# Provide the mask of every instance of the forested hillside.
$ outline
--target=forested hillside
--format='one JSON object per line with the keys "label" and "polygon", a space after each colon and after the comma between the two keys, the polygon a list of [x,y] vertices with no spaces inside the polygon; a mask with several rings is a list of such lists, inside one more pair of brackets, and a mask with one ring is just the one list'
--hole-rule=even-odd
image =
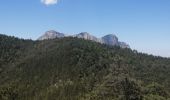
{"label": "forested hillside", "polygon": [[64,38],[60,39],[55,39],[39,41],[26,40],[8,36],[0,35],[0,100],[170,100],[170,59],[139,53],[130,49],[123,49],[119,47],[103,45],[92,41],[69,37]]}

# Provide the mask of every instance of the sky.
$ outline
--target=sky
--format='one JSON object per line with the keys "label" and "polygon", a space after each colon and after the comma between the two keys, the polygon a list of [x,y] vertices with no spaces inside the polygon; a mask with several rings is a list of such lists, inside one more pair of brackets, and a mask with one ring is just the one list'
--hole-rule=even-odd
{"label": "sky", "polygon": [[77,34],[81,32],[86,32],[90,33],[95,36],[101,37],[107,34],[116,34],[120,41],[124,41],[130,45],[132,49],[136,49],[140,52],[156,55],[157,56],[170,57],[170,0],[0,0],[0,33],[3,34],[10,35],[22,38],[35,40],[40,36],[47,30],[54,30],[65,33],[69,35],[73,34]]}

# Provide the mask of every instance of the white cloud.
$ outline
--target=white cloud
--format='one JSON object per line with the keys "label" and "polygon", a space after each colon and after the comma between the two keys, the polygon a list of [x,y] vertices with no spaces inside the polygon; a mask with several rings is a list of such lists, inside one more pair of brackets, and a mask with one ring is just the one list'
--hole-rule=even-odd
{"label": "white cloud", "polygon": [[41,0],[42,3],[46,5],[53,5],[58,3],[58,0]]}

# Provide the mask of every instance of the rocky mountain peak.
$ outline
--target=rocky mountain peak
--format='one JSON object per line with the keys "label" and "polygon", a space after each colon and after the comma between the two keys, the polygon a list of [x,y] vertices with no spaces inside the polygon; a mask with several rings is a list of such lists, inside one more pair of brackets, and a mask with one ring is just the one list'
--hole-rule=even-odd
{"label": "rocky mountain peak", "polygon": [[[117,36],[113,34],[109,34],[102,37],[103,38],[98,38],[94,36],[87,32],[81,32],[81,33],[71,36],[73,37],[82,38],[82,39],[94,41],[99,43],[113,46],[120,46],[122,48],[130,48],[130,46],[124,42],[121,42],[119,41]],[[64,34],[59,32],[53,31],[55,30],[51,30],[46,32],[44,32],[46,33],[39,38],[37,39],[39,40],[52,39],[59,38],[68,37]]]}
{"label": "rocky mountain peak", "polygon": [[102,36],[102,40],[104,44],[113,45],[118,45],[119,43],[117,36],[113,34],[109,34],[107,35],[103,37]]}
{"label": "rocky mountain peak", "polygon": [[42,34],[42,36],[38,38],[38,40],[42,40],[49,39],[61,38],[65,36],[63,33],[57,32],[53,30],[52,30],[45,32],[43,36]]}
{"label": "rocky mountain peak", "polygon": [[78,34],[77,33],[76,37],[81,38],[87,39],[92,36],[88,33],[86,32],[82,32]]}
{"label": "rocky mountain peak", "polygon": [[88,40],[90,40],[98,42],[98,38],[95,37],[95,36],[88,34],[90,33],[84,32],[82,32],[76,35],[77,38],[82,38]]}

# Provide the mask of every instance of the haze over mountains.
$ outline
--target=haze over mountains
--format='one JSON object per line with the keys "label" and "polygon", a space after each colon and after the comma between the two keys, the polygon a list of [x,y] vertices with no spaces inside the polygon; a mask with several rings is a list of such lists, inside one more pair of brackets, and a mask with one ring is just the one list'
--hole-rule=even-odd
{"label": "haze over mountains", "polygon": [[86,32],[82,32],[78,34],[70,36],[68,36],[63,33],[57,32],[53,30],[52,30],[45,32],[44,35],[43,35],[37,39],[40,40],[53,39],[58,38],[69,37],[73,37],[82,38],[82,39],[94,41],[99,43],[113,46],[120,46],[122,48],[130,48],[130,47],[127,43],[123,42],[121,42],[119,41],[117,36],[113,34],[109,34],[104,36],[100,38],[98,38],[94,36],[89,33]]}

